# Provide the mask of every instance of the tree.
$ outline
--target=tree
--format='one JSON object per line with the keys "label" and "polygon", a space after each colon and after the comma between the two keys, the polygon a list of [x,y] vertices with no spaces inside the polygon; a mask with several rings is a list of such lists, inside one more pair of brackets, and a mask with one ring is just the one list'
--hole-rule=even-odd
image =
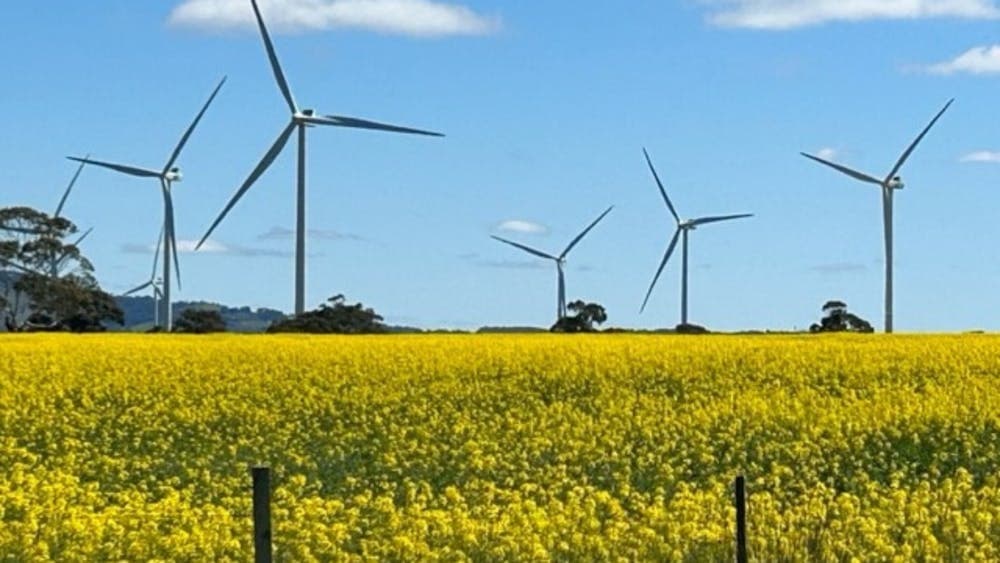
{"label": "tree", "polygon": [[568,333],[587,332],[595,332],[594,324],[599,325],[607,321],[607,314],[604,307],[596,303],[586,303],[581,300],[577,300],[568,304],[567,309],[575,313],[575,315],[568,315],[561,318],[550,328],[551,332],[564,332]]}
{"label": "tree", "polygon": [[27,207],[0,208],[0,314],[3,318],[4,327],[9,331],[42,330],[65,330],[77,332],[103,331],[105,322],[123,323],[124,317],[111,296],[101,290],[93,275],[93,266],[81,253],[76,244],[67,243],[63,240],[77,231],[73,222],[61,217],[54,217]]}
{"label": "tree", "polygon": [[381,334],[386,332],[387,328],[382,322],[383,318],[370,308],[366,308],[360,303],[348,305],[345,298],[341,293],[330,299],[315,310],[275,322],[268,328],[267,333],[304,333],[327,334]]}
{"label": "tree", "polygon": [[174,332],[193,334],[203,334],[225,332],[227,327],[225,322],[220,312],[215,309],[206,309],[190,308],[184,310],[174,323]]}
{"label": "tree", "polygon": [[816,333],[827,332],[848,332],[871,333],[875,331],[869,322],[849,312],[846,303],[838,300],[832,300],[825,303],[822,308],[825,315],[821,320],[819,324],[813,324],[810,328],[810,332]]}

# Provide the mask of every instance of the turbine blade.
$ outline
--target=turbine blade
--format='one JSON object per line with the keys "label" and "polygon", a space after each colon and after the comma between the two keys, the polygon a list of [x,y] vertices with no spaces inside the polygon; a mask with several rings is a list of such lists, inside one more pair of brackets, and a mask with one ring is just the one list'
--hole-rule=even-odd
{"label": "turbine blade", "polygon": [[954,99],[950,99],[946,104],[931,121],[926,127],[901,156],[892,170],[887,176],[885,180],[886,186],[897,175],[899,171],[910,156],[917,146],[945,112],[947,111],[954,101]]}
{"label": "turbine blade", "polygon": [[508,240],[497,236],[491,235],[491,238],[501,242],[515,247],[541,258],[554,260],[558,261],[558,258],[549,254],[532,248],[525,245]]}
{"label": "turbine blade", "polygon": [[559,257],[560,260],[565,257],[584,237],[587,234],[615,207],[611,206],[606,210],[583,231],[570,243]]}
{"label": "turbine blade", "polygon": [[183,149],[202,118],[226,81],[224,76],[196,117],[182,137],[164,168],[162,174],[165,176],[175,164],[180,154]]}
{"label": "turbine blade", "polygon": [[161,247],[164,239],[165,231],[165,223],[161,226],[161,230],[157,242],[154,253],[154,259],[151,276],[151,280],[155,279],[157,270]]}
{"label": "turbine blade", "polygon": [[677,222],[680,223],[680,218],[667,194],[667,193],[654,167],[650,157],[645,148],[643,150],[649,168],[652,173],[657,184],[660,192],[669,210]]}
{"label": "turbine blade", "polygon": [[178,254],[177,248],[175,228],[174,208],[170,191],[166,182],[164,180],[163,185],[164,200],[166,208],[166,225],[165,229],[169,242],[175,269],[175,277],[178,289],[182,288]]}
{"label": "turbine blade", "polygon": [[693,226],[697,226],[712,223],[739,219],[753,217],[753,214],[739,214],[737,215],[717,216],[711,217],[707,217],[696,219],[690,222]]}
{"label": "turbine blade", "polygon": [[291,134],[295,127],[295,123],[291,122],[279,136],[275,142],[225,207],[196,246],[196,251],[200,248],[229,212],[257,180],[271,165],[281,152],[287,143]]}
{"label": "turbine blade", "polygon": [[282,94],[286,101],[292,114],[298,113],[298,109],[293,97],[289,86],[283,72],[276,54],[275,49],[263,19],[256,0],[251,0],[262,37],[272,68],[275,77]]}
{"label": "turbine blade", "polygon": [[134,288],[123,294],[125,296],[129,296],[145,289],[154,284],[151,280],[147,282]]}
{"label": "turbine blade", "polygon": [[82,234],[73,244],[75,245],[73,246],[78,246],[90,235],[94,228],[90,228]]}
{"label": "turbine blade", "polygon": [[[66,202],[74,186],[81,174],[83,169],[86,164],[85,162],[81,162],[65,191],[57,207],[53,216],[57,218],[59,217]],[[88,154],[85,158],[89,159],[90,155]]]}
{"label": "turbine blade", "polygon": [[70,160],[86,164],[89,164],[114,170],[129,175],[141,177],[150,177],[159,178],[162,176],[160,172],[142,168],[94,160],[88,158],[66,157]]}
{"label": "turbine blade", "polygon": [[869,175],[829,161],[803,152],[801,155],[812,160],[835,169],[849,176],[861,181],[881,186],[883,182]]}
{"label": "turbine blade", "polygon": [[438,137],[444,137],[444,134],[418,129],[387,124],[363,119],[331,115],[322,117],[307,117],[302,119],[306,122],[312,124],[364,129],[431,136]]}
{"label": "turbine blade", "polygon": [[676,247],[682,230],[678,227],[664,255],[664,257],[656,273],[648,290],[640,310],[640,314],[643,312],[647,305],[651,295],[664,269]]}

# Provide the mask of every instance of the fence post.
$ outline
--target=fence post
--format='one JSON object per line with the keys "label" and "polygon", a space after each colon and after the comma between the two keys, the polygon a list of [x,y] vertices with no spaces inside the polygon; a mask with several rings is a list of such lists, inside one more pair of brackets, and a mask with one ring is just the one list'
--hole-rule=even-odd
{"label": "fence post", "polygon": [[736,525],[736,563],[748,563],[747,544],[746,515],[746,500],[745,477],[741,475],[736,478],[735,485]]}
{"label": "fence post", "polygon": [[270,507],[270,468],[258,466],[252,468],[253,486],[253,506],[255,563],[272,563],[272,537]]}

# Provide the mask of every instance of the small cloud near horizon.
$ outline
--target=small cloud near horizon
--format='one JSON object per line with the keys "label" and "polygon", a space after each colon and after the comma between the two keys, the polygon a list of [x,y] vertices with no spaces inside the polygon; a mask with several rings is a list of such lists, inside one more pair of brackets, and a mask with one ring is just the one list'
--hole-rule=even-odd
{"label": "small cloud near horizon", "polygon": [[[291,256],[291,252],[268,249],[223,244],[213,240],[207,240],[200,249],[196,250],[198,241],[192,240],[178,239],[177,244],[177,254],[209,254],[226,255],[242,257],[279,257],[286,258]],[[128,243],[121,246],[121,251],[127,254],[151,254],[156,251],[156,246],[132,243]]]}
{"label": "small cloud near horizon", "polygon": [[965,163],[975,162],[976,163],[1000,163],[1000,151],[992,151],[984,150],[982,151],[978,151],[965,155],[960,158],[960,162]]}
{"label": "small cloud near horizon", "polygon": [[[344,240],[361,242],[367,240],[359,235],[348,233],[342,233],[338,231],[330,229],[308,229],[307,234],[310,239],[319,240],[323,240],[344,241]],[[274,226],[268,231],[257,236],[257,240],[262,241],[285,240],[289,240],[293,238],[295,233],[292,229],[278,226]]]}
{"label": "small cloud near horizon", "polygon": [[549,228],[543,224],[526,220],[513,219],[500,222],[494,227],[494,231],[523,234],[538,235],[547,235],[549,232]]}
{"label": "small cloud near horizon", "polygon": [[858,22],[878,20],[907,20],[948,18],[953,19],[984,20],[1000,20],[1000,9],[995,0],[840,0],[701,0],[702,4],[711,7],[707,19],[710,24],[722,27],[767,30],[787,30],[838,22]]}
{"label": "small cloud near horizon", "polygon": [[[502,26],[500,17],[483,15],[464,5],[431,0],[267,0],[261,2],[261,10],[270,27],[279,32],[323,31],[342,28],[363,29],[382,33],[424,38],[461,35],[470,36],[488,35],[497,32]],[[250,4],[245,0],[184,0],[170,12],[168,23],[175,26],[207,30],[256,29],[255,18]]]}

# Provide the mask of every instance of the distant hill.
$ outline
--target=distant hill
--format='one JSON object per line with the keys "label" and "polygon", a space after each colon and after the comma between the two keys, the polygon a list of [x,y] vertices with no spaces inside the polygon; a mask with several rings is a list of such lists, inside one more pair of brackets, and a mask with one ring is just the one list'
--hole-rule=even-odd
{"label": "distant hill", "polygon": [[[285,313],[274,309],[260,308],[255,310],[245,306],[236,308],[216,303],[200,301],[181,301],[172,304],[173,315],[175,319],[185,310],[190,308],[215,310],[219,311],[230,332],[264,332],[273,321],[285,318]],[[154,302],[152,297],[115,296],[115,300],[125,314],[125,330],[136,331],[147,330],[153,326],[154,318],[153,308]]]}

